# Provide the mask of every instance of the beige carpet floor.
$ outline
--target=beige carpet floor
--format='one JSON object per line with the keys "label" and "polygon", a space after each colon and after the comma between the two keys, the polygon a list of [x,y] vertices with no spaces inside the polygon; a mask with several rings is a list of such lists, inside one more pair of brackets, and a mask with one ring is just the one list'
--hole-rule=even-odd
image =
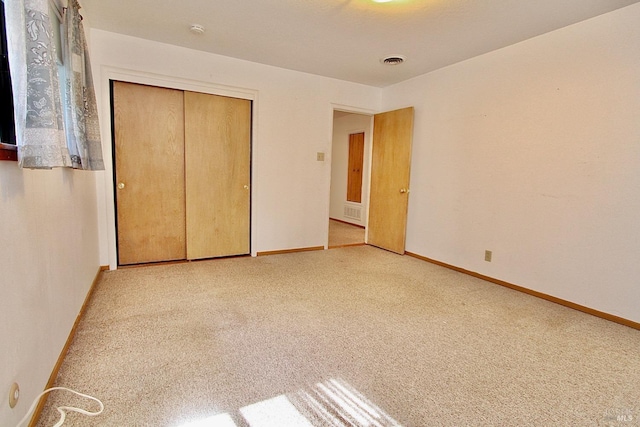
{"label": "beige carpet floor", "polygon": [[[69,426],[309,426],[313,425],[494,426],[637,426],[640,415],[640,331],[622,326],[434,265],[367,246],[356,246],[334,250],[123,269],[103,274],[58,376],[57,383],[100,398],[106,406],[103,414],[92,419],[73,413],[67,416]],[[39,425],[51,426],[58,417],[54,407],[79,402],[60,392],[50,397]],[[377,425],[358,417],[357,411],[377,420]]]}
{"label": "beige carpet floor", "polygon": [[365,228],[360,227],[331,219],[329,221],[329,247],[343,246],[348,245],[364,244],[365,238]]}

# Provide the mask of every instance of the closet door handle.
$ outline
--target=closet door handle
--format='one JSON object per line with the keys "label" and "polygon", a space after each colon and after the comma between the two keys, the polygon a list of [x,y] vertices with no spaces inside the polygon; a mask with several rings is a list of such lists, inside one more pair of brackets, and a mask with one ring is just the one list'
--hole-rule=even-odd
{"label": "closet door handle", "polygon": [[250,189],[249,188],[249,185],[245,185],[242,187],[246,190]]}
{"label": "closet door handle", "polygon": [[118,183],[117,188],[121,190],[125,188],[125,184],[123,182],[119,182],[121,183]]}

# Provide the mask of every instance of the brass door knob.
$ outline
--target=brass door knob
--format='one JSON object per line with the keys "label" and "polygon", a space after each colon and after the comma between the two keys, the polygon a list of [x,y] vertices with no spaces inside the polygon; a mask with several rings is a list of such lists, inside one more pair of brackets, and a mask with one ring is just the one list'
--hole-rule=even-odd
{"label": "brass door knob", "polygon": [[118,183],[117,188],[119,189],[123,189],[125,188],[125,184],[123,182],[119,182],[121,183]]}

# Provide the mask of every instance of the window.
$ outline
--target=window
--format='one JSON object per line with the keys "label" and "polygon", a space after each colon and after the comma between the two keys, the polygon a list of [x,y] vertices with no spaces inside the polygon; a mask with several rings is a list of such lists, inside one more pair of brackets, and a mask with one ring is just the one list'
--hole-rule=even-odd
{"label": "window", "polygon": [[16,160],[16,156],[15,145],[16,143],[13,108],[13,101],[10,75],[8,57],[8,49],[6,32],[4,6],[4,2],[0,2],[0,28],[1,32],[0,37],[0,108],[1,112],[0,117],[0,141],[2,144],[0,147],[0,159],[7,160]]}

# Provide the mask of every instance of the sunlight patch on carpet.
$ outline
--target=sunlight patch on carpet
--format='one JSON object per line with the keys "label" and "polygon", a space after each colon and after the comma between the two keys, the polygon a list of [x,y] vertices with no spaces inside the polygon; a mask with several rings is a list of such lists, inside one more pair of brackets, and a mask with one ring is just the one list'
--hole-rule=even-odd
{"label": "sunlight patch on carpet", "polygon": [[[242,407],[238,411],[246,423],[251,427],[321,427],[325,426],[338,427],[402,427],[401,425],[354,388],[341,379],[331,379],[324,382],[320,382],[309,388],[285,395],[281,395]],[[231,415],[225,413],[184,424],[177,427],[238,427],[234,422]]]}

